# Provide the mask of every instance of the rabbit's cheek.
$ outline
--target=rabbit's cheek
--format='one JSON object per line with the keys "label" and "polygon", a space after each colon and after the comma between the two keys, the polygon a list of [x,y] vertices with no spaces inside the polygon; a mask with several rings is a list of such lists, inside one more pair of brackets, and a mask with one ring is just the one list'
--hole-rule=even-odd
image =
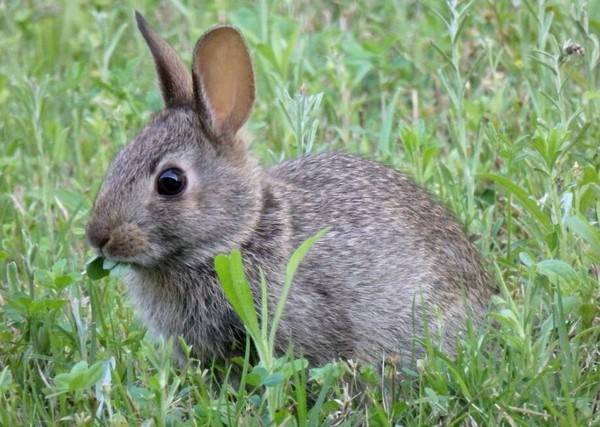
{"label": "rabbit's cheek", "polygon": [[132,258],[144,252],[148,247],[148,241],[145,235],[136,225],[130,224],[123,224],[112,231],[110,238],[103,249],[104,254],[109,257],[126,258]]}

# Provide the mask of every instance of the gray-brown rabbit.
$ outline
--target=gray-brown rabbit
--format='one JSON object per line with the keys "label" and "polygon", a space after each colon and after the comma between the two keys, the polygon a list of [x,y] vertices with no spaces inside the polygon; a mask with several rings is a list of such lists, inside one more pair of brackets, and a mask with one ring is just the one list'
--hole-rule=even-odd
{"label": "gray-brown rabbit", "polygon": [[286,351],[290,346],[317,365],[340,357],[374,363],[386,356],[403,357],[420,350],[416,339],[428,331],[450,352],[468,317],[476,321],[483,314],[490,292],[479,254],[450,214],[407,177],[377,163],[341,153],[306,156],[265,170],[254,161],[238,132],[250,114],[255,95],[252,63],[239,31],[229,26],[216,27],[201,37],[194,49],[191,74],[170,46],[136,13],[137,24],[153,55],[166,106],[114,160],[99,191],[87,229],[88,240],[104,257],[132,265],[125,279],[137,310],[150,329],[166,336],[184,336],[198,358],[225,357],[238,353],[246,341],[244,328],[226,300],[213,270],[214,255],[240,248],[256,296],[262,269],[268,282],[270,305],[277,299],[289,256],[304,240],[327,226],[331,230],[313,246],[297,271],[278,334],[278,351]]}

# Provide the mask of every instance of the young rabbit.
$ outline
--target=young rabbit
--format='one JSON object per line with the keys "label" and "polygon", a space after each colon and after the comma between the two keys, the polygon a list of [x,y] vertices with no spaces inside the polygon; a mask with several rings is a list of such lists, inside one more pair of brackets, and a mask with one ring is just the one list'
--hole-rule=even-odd
{"label": "young rabbit", "polygon": [[246,331],[222,293],[213,266],[214,256],[241,248],[248,278],[258,299],[261,270],[267,279],[271,308],[277,303],[289,255],[306,239],[327,226],[331,230],[312,247],[297,271],[277,336],[277,351],[284,352],[290,347],[317,365],[340,357],[369,363],[381,361],[383,357],[407,358],[419,351],[418,338],[428,334],[437,339],[445,350],[452,352],[458,334],[464,330],[467,317],[476,322],[484,311],[490,292],[480,256],[451,215],[406,176],[376,163],[347,154],[335,153],[306,156],[265,170],[256,163],[238,132],[250,115],[255,96],[253,67],[240,32],[229,26],[218,26],[201,37],[194,48],[191,74],[168,44],[136,13],[137,24],[153,55],[166,107],[115,158],[99,191],[87,229],[88,240],[105,258],[130,264],[131,268],[125,279],[136,309],[150,329],[166,336],[183,336],[199,359],[224,358],[243,351]]}

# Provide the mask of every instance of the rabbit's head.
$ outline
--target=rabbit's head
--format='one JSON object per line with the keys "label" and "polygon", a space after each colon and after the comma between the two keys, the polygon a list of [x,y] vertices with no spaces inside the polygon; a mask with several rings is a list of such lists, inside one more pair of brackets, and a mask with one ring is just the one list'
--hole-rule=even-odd
{"label": "rabbit's head", "polygon": [[136,12],[138,26],[153,55],[166,108],[154,117],[131,143],[125,146],[113,161],[97,196],[87,228],[88,241],[104,256],[112,260],[126,262],[138,267],[153,268],[182,262],[188,265],[240,244],[247,238],[258,217],[260,201],[260,173],[247,153],[245,142],[236,135],[249,116],[255,98],[254,79],[251,61],[243,39],[237,30],[228,26],[216,27],[201,37],[195,46],[190,74],[171,46],[151,28],[140,14]]}

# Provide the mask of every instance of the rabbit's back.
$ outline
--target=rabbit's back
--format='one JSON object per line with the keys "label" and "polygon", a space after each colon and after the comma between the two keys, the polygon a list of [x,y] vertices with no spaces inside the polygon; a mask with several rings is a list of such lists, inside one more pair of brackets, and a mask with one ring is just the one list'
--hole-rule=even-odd
{"label": "rabbit's back", "polygon": [[305,157],[280,164],[268,171],[269,175],[283,184],[282,196],[288,205],[291,235],[294,248],[321,228],[329,227],[330,231],[311,250],[299,268],[286,309],[287,315],[282,327],[282,334],[288,334],[297,347],[306,354],[321,354],[324,361],[336,355],[372,361],[380,357],[382,349],[388,355],[399,353],[411,354],[414,349],[413,336],[423,334],[425,321],[433,333],[441,335],[446,341],[445,348],[451,350],[456,333],[463,329],[468,307],[476,317],[483,311],[482,301],[487,301],[489,292],[479,255],[450,214],[409,178],[380,164],[345,154],[334,153]]}

